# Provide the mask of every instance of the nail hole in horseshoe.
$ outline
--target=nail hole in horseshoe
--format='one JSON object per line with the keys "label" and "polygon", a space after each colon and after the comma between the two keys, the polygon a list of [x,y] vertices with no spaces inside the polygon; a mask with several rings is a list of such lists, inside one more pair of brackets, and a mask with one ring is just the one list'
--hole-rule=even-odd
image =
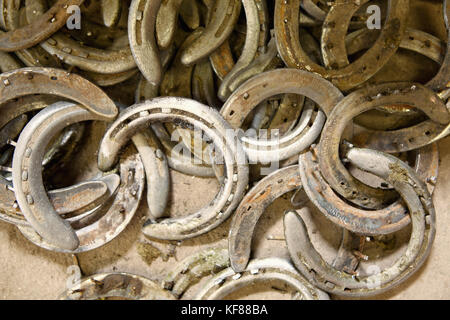
{"label": "nail hole in horseshoe", "polygon": [[228,114],[231,116],[236,112],[233,110]]}

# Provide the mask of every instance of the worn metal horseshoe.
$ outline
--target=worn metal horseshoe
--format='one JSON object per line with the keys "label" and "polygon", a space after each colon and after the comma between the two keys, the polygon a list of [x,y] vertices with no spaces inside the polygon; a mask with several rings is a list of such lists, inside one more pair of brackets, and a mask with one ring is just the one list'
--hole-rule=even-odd
{"label": "worn metal horseshoe", "polygon": [[[33,229],[23,226],[19,227],[25,236],[42,247],[57,251],[70,252],[80,252],[92,249],[109,241],[121,231],[130,220],[137,208],[142,190],[138,185],[131,186],[136,199],[122,199],[119,195],[124,186],[120,186],[118,193],[109,209],[111,213],[107,213],[97,222],[100,227],[109,220],[108,230],[101,231],[92,226],[86,229],[73,230],[68,221],[62,220],[55,210],[47,195],[42,182],[42,160],[45,153],[45,147],[55,133],[72,123],[88,120],[98,120],[98,117],[78,106],[70,103],[56,103],[42,111],[29,122],[19,137],[13,159],[13,181],[14,191],[19,207]],[[135,164],[133,176],[128,178],[127,184],[142,183],[143,173],[142,164]],[[110,217],[118,214],[119,217]],[[34,231],[39,232],[39,237]]]}
{"label": "worn metal horseshoe", "polygon": [[227,249],[212,248],[190,256],[179,263],[173,269],[165,278],[162,283],[163,288],[169,290],[173,295],[179,299],[186,291],[190,287],[199,281],[203,277],[216,273],[224,269],[229,267],[230,263]]}
{"label": "worn metal horseshoe", "polygon": [[67,103],[56,103],[42,111],[27,124],[20,136],[14,153],[12,174],[14,191],[18,204],[23,214],[32,227],[44,238],[51,243],[64,249],[72,250],[78,247],[79,242],[74,230],[56,212],[46,193],[42,179],[42,163],[45,152],[45,147],[55,133],[72,123],[88,120],[94,120],[99,118],[78,106]]}
{"label": "worn metal horseshoe", "polygon": [[239,128],[243,124],[245,119],[252,110],[268,97],[282,93],[287,93],[303,95],[309,98],[318,104],[322,110],[319,110],[315,119],[311,127],[304,132],[303,129],[293,131],[280,138],[280,141],[259,141],[255,138],[245,137],[245,141],[244,148],[250,160],[255,161],[276,161],[286,159],[300,152],[311,145],[320,134],[322,128],[325,121],[325,117],[343,97],[342,93],[332,84],[318,75],[300,70],[294,69],[277,69],[260,74],[252,78],[246,82],[235,91],[226,102],[222,108],[221,113],[226,120],[235,128]]}
{"label": "worn metal horseshoe", "polygon": [[412,225],[412,231],[410,240],[406,250],[398,260],[390,267],[376,274],[364,276],[354,275],[339,271],[327,264],[311,244],[304,221],[295,213],[291,212],[285,216],[285,233],[289,251],[292,259],[297,268],[307,279],[320,288],[334,294],[346,296],[367,296],[381,293],[395,286],[404,281],[420,268],[429,254],[435,235],[435,213],[431,198],[424,184],[416,177],[414,172],[409,166],[393,156],[369,149],[355,149],[349,149],[346,157],[354,164],[363,170],[370,172],[381,177],[394,186],[402,196],[409,209]]}
{"label": "worn metal horseshoe", "polygon": [[232,269],[237,272],[241,272],[245,270],[250,259],[252,237],[257,223],[267,207],[275,200],[284,194],[302,187],[298,165],[295,165],[280,169],[269,175],[256,184],[252,189],[248,191],[236,210],[231,224],[228,239],[230,260]]}
{"label": "worn metal horseshoe", "polygon": [[[313,62],[305,52],[300,43],[299,36],[299,18],[300,0],[276,0],[275,5],[275,29],[278,48],[280,54],[284,62],[291,68],[297,68],[320,74],[320,75],[334,83],[340,90],[347,91],[363,83],[372,77],[392,56],[397,50],[403,37],[406,27],[406,22],[409,10],[409,0],[401,0],[395,1],[389,0],[388,4],[389,14],[379,37],[373,46],[361,57],[347,66],[336,70],[329,70]],[[352,6],[354,11],[368,0],[350,2],[343,0],[333,2],[336,7],[343,6]],[[340,23],[346,24],[345,30],[347,30],[352,15],[346,14],[346,20],[340,20]],[[339,22],[334,21],[323,25],[325,28],[334,29]],[[321,45],[333,46],[337,44],[329,42]],[[345,34],[342,43],[345,44]]]}
{"label": "worn metal horseshoe", "polygon": [[123,298],[131,300],[174,300],[175,298],[166,290],[160,288],[158,284],[144,277],[127,273],[103,273],[90,276],[83,279],[72,288],[66,291],[60,296],[60,300],[97,300],[111,298]]}
{"label": "worn metal horseshoe", "polygon": [[223,154],[226,167],[226,182],[214,201],[196,213],[191,214],[185,217],[166,219],[156,224],[149,220],[144,224],[143,232],[150,237],[167,240],[180,240],[197,236],[206,232],[218,226],[232,213],[242,198],[248,182],[248,167],[244,152],[237,138],[227,136],[227,130],[231,129],[229,125],[220,115],[217,111],[190,99],[170,97],[156,98],[150,101],[132,106],[120,114],[119,118],[109,128],[102,140],[99,150],[98,164],[100,169],[107,170],[113,166],[120,150],[132,136],[150,124],[156,122],[175,121],[181,124],[190,124],[204,131],[212,140],[216,146]]}
{"label": "worn metal horseshoe", "polygon": [[[329,219],[338,225],[357,234],[374,235],[379,235],[392,233],[406,227],[410,222],[410,218],[402,201],[397,201],[390,205],[382,209],[374,210],[364,210],[349,204],[341,199],[326,182],[324,178],[319,170],[318,161],[315,151],[301,155],[299,161],[299,166],[302,183],[305,191],[309,198],[322,213]],[[427,146],[417,151],[416,157],[415,170],[420,177],[421,181],[427,181],[428,190],[433,191],[432,181],[436,179],[438,171],[439,159],[437,150],[437,146]]]}
{"label": "worn metal horseshoe", "polygon": [[73,5],[80,6],[84,0],[58,0],[50,9],[32,23],[26,26],[0,34],[0,51],[10,51],[8,52],[29,48],[41,42],[49,37],[65,25],[68,18],[70,17],[71,13],[68,9]]}
{"label": "worn metal horseshoe", "polygon": [[[390,141],[392,148],[386,148],[381,151],[392,152],[401,152],[411,150],[429,144],[434,137],[442,130],[435,130],[442,127],[436,124],[448,124],[450,120],[450,114],[442,100],[432,91],[419,84],[404,82],[391,83],[368,87],[353,92],[338,103],[329,116],[325,125],[320,141],[318,155],[320,159],[320,170],[332,188],[341,195],[350,201],[363,207],[375,209],[381,208],[384,204],[392,199],[396,194],[370,187],[360,182],[349,173],[340,160],[339,148],[342,135],[347,125],[355,116],[378,106],[395,105],[406,105],[423,111],[431,119],[416,126],[421,127],[427,126],[428,130],[420,131],[414,127],[386,132],[376,132],[375,137],[368,137],[365,146],[372,148],[371,139],[375,141]],[[376,134],[382,135],[377,139]]]}
{"label": "worn metal horseshoe", "polygon": [[[34,67],[28,67],[0,74],[0,109],[5,102],[22,96],[36,94],[46,94],[57,95],[72,100],[81,104],[93,114],[101,120],[109,121],[114,119],[117,115],[118,111],[114,103],[104,92],[94,85],[80,76],[58,69]],[[13,119],[15,116],[7,120],[6,123]]]}
{"label": "worn metal horseshoe", "polygon": [[249,286],[255,283],[271,281],[279,281],[284,283],[293,289],[295,293],[292,298],[303,300],[330,300],[327,294],[311,285],[306,279],[299,275],[293,266],[286,260],[279,258],[267,258],[265,259],[258,259],[252,260],[244,271],[239,273],[234,272],[232,268],[227,268],[214,277],[204,285],[195,298],[197,300],[215,300],[222,299],[243,287]]}

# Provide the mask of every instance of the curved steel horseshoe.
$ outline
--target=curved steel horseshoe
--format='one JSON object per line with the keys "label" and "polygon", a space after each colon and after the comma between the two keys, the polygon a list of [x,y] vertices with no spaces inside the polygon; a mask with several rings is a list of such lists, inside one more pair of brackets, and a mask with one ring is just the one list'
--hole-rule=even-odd
{"label": "curved steel horseshoe", "polygon": [[248,182],[248,167],[242,147],[237,140],[226,135],[227,130],[231,129],[226,121],[220,116],[218,112],[195,101],[189,99],[169,97],[157,98],[150,101],[132,106],[123,112],[107,131],[100,145],[98,162],[99,168],[105,171],[113,166],[120,150],[133,135],[151,123],[165,121],[177,121],[181,124],[189,123],[204,131],[214,142],[217,148],[222,151],[226,166],[226,181],[224,187],[214,201],[208,206],[197,212],[185,217],[168,219],[155,223],[148,221],[144,224],[143,232],[150,237],[169,240],[179,240],[194,237],[204,233],[218,226],[230,215],[241,199]]}
{"label": "curved steel horseshoe", "polygon": [[71,250],[78,248],[79,242],[75,232],[66,221],[60,218],[46,193],[42,179],[42,163],[45,152],[45,147],[52,137],[54,133],[73,123],[88,120],[94,120],[99,118],[78,106],[67,103],[56,103],[40,112],[38,116],[34,117],[23,130],[20,136],[14,153],[13,164],[13,180],[14,192],[19,206],[23,214],[32,227],[49,242],[64,249]]}
{"label": "curved steel horseshoe", "polygon": [[[389,0],[388,4],[389,10],[389,14],[379,38],[373,46],[361,57],[351,64],[343,68],[335,70],[329,70],[313,62],[305,52],[300,43],[299,38],[299,17],[300,0],[276,0],[275,7],[275,29],[278,48],[280,54],[285,63],[290,67],[297,68],[317,73],[331,81],[341,90],[347,91],[363,83],[372,77],[392,56],[397,51],[404,34],[409,8],[409,0],[401,0],[395,1]],[[336,6],[345,5],[361,4],[367,0],[350,3],[344,0],[335,1]],[[323,27],[333,29],[338,22],[334,21],[329,23]],[[351,16],[348,20],[339,20],[347,25],[350,21]],[[327,44],[328,46],[335,45],[334,43]],[[344,43],[345,38],[341,39]]]}
{"label": "curved steel horseshoe", "polygon": [[406,250],[398,260],[390,267],[375,275],[361,276],[354,276],[337,270],[326,263],[314,248],[311,243],[303,220],[295,213],[288,213],[285,217],[285,233],[289,251],[292,259],[298,270],[313,283],[323,290],[334,294],[346,296],[367,296],[381,293],[392,288],[405,280],[421,267],[429,253],[435,236],[435,213],[431,198],[424,184],[416,178],[413,170],[406,164],[394,157],[377,151],[366,149],[350,149],[346,156],[354,164],[366,171],[376,174],[395,186],[408,206],[412,223],[412,234]]}
{"label": "curved steel horseshoe", "polygon": [[[405,227],[410,223],[410,219],[406,212],[403,202],[397,201],[385,208],[377,210],[364,210],[353,206],[342,200],[331,188],[326,182],[319,170],[318,161],[315,151],[300,155],[299,166],[303,187],[309,198],[324,215],[338,225],[357,234],[374,235],[379,235],[392,233]],[[437,146],[429,147],[417,151],[415,169],[422,181],[427,181],[427,186],[430,191],[434,189],[433,182],[437,177],[439,162],[439,158],[437,150]]]}
{"label": "curved steel horseshoe", "polygon": [[232,268],[227,268],[214,277],[204,285],[195,298],[197,300],[215,300],[222,299],[243,287],[251,285],[258,282],[279,281],[286,284],[297,292],[293,299],[310,300],[328,300],[329,298],[326,293],[312,286],[308,281],[298,274],[294,267],[286,260],[279,258],[268,258],[264,259],[256,259],[251,261],[248,266],[243,272],[239,273],[234,272]]}
{"label": "curved steel horseshoe", "polygon": [[8,51],[10,52],[19,50],[29,48],[41,42],[49,37],[65,25],[67,20],[72,13],[67,11],[71,5],[80,6],[84,0],[58,0],[50,9],[32,23],[26,26],[0,34],[0,51]]}
{"label": "curved steel horseshoe", "polygon": [[[286,159],[293,155],[297,154],[313,143],[315,139],[319,136],[325,119],[325,114],[328,114],[332,109],[343,97],[342,93],[333,85],[319,76],[315,74],[295,69],[279,69],[263,73],[252,78],[242,85],[229,98],[220,111],[224,118],[235,128],[239,128],[243,123],[248,114],[261,102],[267,98],[280,93],[289,93],[303,95],[309,98],[318,104],[322,109],[317,112],[317,116],[311,128],[304,133],[296,131],[289,133],[281,139],[282,144],[275,141],[265,141],[259,142],[252,138],[246,136],[246,142],[244,148],[250,160],[255,161],[274,161]],[[259,148],[262,142],[266,148]]]}
{"label": "curved steel horseshoe", "polygon": [[298,165],[295,165],[277,170],[260,181],[251,189],[247,193],[235,211],[230,228],[228,239],[230,260],[232,269],[237,272],[241,272],[245,270],[250,259],[252,237],[257,223],[267,207],[275,200],[284,194],[302,187]]}
{"label": "curved steel horseshoe", "polygon": [[16,70],[0,74],[0,105],[3,105],[5,102],[22,96],[36,94],[46,94],[57,95],[74,101],[79,103],[101,120],[109,121],[114,119],[117,115],[118,111],[113,101],[100,89],[88,81],[78,75],[69,73],[63,70],[50,68],[30,67]]}
{"label": "curved steel horseshoe", "polygon": [[[363,207],[379,209],[394,197],[396,193],[391,193],[370,187],[358,181],[349,173],[340,160],[339,149],[341,138],[346,126],[355,116],[378,106],[394,105],[396,104],[407,105],[421,110],[432,119],[418,125],[420,127],[427,126],[436,128],[436,124],[448,124],[450,120],[450,114],[442,101],[434,92],[419,84],[404,82],[377,85],[355,91],[338,103],[329,116],[323,130],[319,146],[320,170],[332,188],[338,193],[350,201]],[[385,149],[382,151],[401,152],[414,149],[428,144],[441,130],[418,131],[415,127],[394,131],[380,132],[381,137],[389,137],[389,141],[395,149]],[[379,141],[385,139],[377,139],[376,134],[372,139]],[[370,141],[365,141],[371,147]]]}
{"label": "curved steel horseshoe", "polygon": [[104,177],[105,179],[110,176],[112,181],[110,193],[118,186],[117,191],[114,192],[114,196],[109,199],[98,208],[80,215],[74,218],[69,218],[65,221],[76,228],[76,236],[79,241],[79,246],[72,250],[64,249],[49,242],[42,238],[34,229],[24,226],[19,226],[19,229],[26,238],[38,246],[48,250],[66,253],[79,253],[93,250],[106,244],[118,236],[126,227],[130,222],[134,215],[139,205],[143,191],[143,186],[145,182],[145,175],[144,168],[139,156],[134,148],[127,148],[121,156],[120,165],[118,169],[120,177],[114,174]]}

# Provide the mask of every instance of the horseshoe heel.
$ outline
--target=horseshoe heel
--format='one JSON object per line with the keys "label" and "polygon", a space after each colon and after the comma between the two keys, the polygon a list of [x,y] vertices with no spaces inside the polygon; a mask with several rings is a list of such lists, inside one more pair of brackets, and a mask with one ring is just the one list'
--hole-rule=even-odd
{"label": "horseshoe heel", "polygon": [[41,42],[49,37],[63,27],[70,15],[67,11],[68,8],[73,5],[80,6],[84,0],[58,0],[50,9],[32,23],[23,27],[0,34],[0,51],[6,51],[10,52],[19,50],[29,48]]}
{"label": "horseshoe heel", "polygon": [[193,43],[182,52],[181,57],[182,64],[191,65],[208,56],[220,46],[230,35],[238,19],[241,6],[241,0],[217,0],[214,4],[209,22],[208,22],[204,31]]}
{"label": "horseshoe heel", "polygon": [[128,33],[131,50],[137,66],[142,73],[149,82],[155,85],[159,84],[162,78],[162,69],[160,57],[154,33],[157,14],[162,0],[133,0],[130,5],[128,23]]}

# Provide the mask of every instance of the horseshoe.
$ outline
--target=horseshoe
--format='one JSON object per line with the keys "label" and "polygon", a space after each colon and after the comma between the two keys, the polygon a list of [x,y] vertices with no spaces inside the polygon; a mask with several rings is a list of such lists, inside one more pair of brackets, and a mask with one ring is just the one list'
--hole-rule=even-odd
{"label": "horseshoe", "polygon": [[19,206],[23,214],[32,227],[49,243],[66,250],[73,250],[77,248],[79,243],[77,235],[67,222],[59,217],[48,197],[42,182],[42,162],[45,152],[45,147],[55,133],[71,123],[88,120],[96,120],[101,118],[75,105],[68,103],[56,103],[42,111],[30,121],[20,135],[14,154],[12,175],[15,195]]}
{"label": "horseshoe", "polygon": [[179,218],[166,219],[158,223],[146,222],[143,227],[143,232],[149,237],[168,240],[180,240],[197,236],[214,228],[223,222],[233,211],[241,199],[248,182],[248,166],[241,146],[236,140],[226,136],[226,130],[230,129],[229,125],[222,118],[218,112],[195,101],[183,98],[167,97],[163,98],[156,98],[150,101],[132,106],[122,113],[116,121],[110,127],[103,138],[100,146],[98,162],[99,168],[104,171],[112,167],[116,160],[119,150],[125,145],[129,138],[146,126],[153,122],[176,121],[181,124],[191,124],[204,131],[214,142],[217,148],[222,151],[226,166],[226,181],[221,192],[211,204],[197,212],[185,217]]}
{"label": "horseshoe", "polygon": [[162,78],[162,69],[159,51],[156,42],[154,33],[157,14],[161,4],[161,0],[133,0],[130,5],[128,23],[128,33],[130,46],[135,62],[139,69],[148,81],[153,84],[158,85]]}
{"label": "horseshoe", "polygon": [[186,65],[192,65],[196,63],[200,60],[208,56],[218,48],[230,35],[236,23],[239,16],[241,5],[241,0],[217,0],[212,8],[212,13],[204,31],[191,45],[184,49],[181,55],[181,62]]}
{"label": "horseshoe", "polygon": [[25,237],[36,245],[51,251],[76,254],[75,253],[86,252],[101,247],[115,238],[124,230],[131,220],[138,207],[142,195],[145,176],[144,169],[139,157],[136,152],[131,149],[127,149],[121,157],[120,166],[120,178],[115,175],[109,175],[120,181],[114,182],[118,187],[114,197],[110,199],[100,207],[72,219],[70,218],[65,221],[77,229],[75,234],[79,241],[79,245],[76,249],[70,250],[65,249],[56,246],[42,238],[34,229],[24,226],[19,226],[19,229]]}
{"label": "horseshoe", "polygon": [[[385,208],[373,211],[363,210],[348,204],[339,197],[336,194],[325,181],[318,169],[317,157],[311,152],[300,156],[299,163],[301,178],[305,192],[307,193],[309,198],[324,215],[335,223],[344,228],[358,234],[371,235],[379,235],[392,233],[406,227],[410,222],[410,217],[405,213],[405,208],[402,202],[398,201]],[[427,146],[416,153],[416,161],[415,170],[422,180],[420,181],[427,181],[427,186],[431,193],[434,187],[432,183],[437,177],[439,162],[439,156],[437,150],[437,146]]]}
{"label": "horseshoe", "polygon": [[[221,113],[225,119],[235,128],[239,128],[253,108],[270,96],[282,93],[289,93],[303,95],[311,99],[319,105],[322,109],[317,112],[316,118],[310,129],[305,133],[295,131],[284,136],[280,140],[280,144],[274,141],[256,141],[252,138],[246,137],[244,148],[250,160],[255,161],[261,160],[268,161],[284,160],[301,151],[308,147],[319,135],[325,120],[325,116],[343,97],[341,92],[329,82],[315,74],[295,69],[279,69],[263,73],[252,78],[233,93],[221,109]],[[258,143],[263,143],[267,146],[271,146],[266,150],[258,149]]]}
{"label": "horseshoe", "polygon": [[112,100],[102,91],[97,87],[88,81],[78,75],[69,73],[63,70],[50,68],[30,67],[16,70],[0,74],[0,105],[3,105],[5,102],[22,96],[36,94],[46,94],[57,95],[74,101],[82,105],[100,120],[110,121],[114,119],[117,115],[118,111]]}
{"label": "horseshoe", "polygon": [[[293,0],[287,1],[281,0],[277,0],[275,4],[275,28],[278,50],[284,62],[290,67],[305,70],[316,73],[331,81],[341,90],[347,91],[363,83],[372,77],[392,56],[397,50],[406,29],[406,21],[409,9],[409,1],[405,0],[393,1],[389,0],[388,4],[389,10],[389,14],[379,38],[375,43],[364,55],[354,62],[343,68],[335,70],[329,70],[313,62],[308,56],[300,45],[299,36],[299,14],[300,0]],[[336,7],[343,5],[347,6],[353,4],[341,0],[334,3]],[[332,29],[336,26],[336,22],[324,24],[324,27]],[[346,20],[339,18],[347,27],[350,21],[350,17]],[[326,43],[322,45],[336,45]],[[364,0],[361,4],[368,0]]]}
{"label": "horseshoe", "polygon": [[[384,191],[367,186],[352,177],[339,159],[339,144],[346,125],[357,115],[379,106],[400,104],[410,106],[421,110],[427,114],[431,119],[417,126],[405,129],[380,133],[380,138],[373,137],[376,142],[390,137],[389,142],[393,141],[392,146],[397,148],[383,148],[388,152],[401,152],[411,150],[429,144],[432,138],[438,134],[435,129],[432,133],[431,128],[436,128],[436,124],[448,124],[450,116],[444,104],[434,92],[419,84],[404,82],[383,84],[365,88],[353,92],[338,103],[329,116],[321,137],[319,147],[320,170],[332,188],[338,193],[350,201],[363,207],[377,209],[394,197],[395,193],[388,194]],[[418,131],[415,127],[421,128],[431,126],[430,131]],[[366,142],[368,147],[372,147],[369,137]]]}
{"label": "horseshoe", "polygon": [[351,149],[346,156],[354,164],[366,171],[376,174],[395,186],[396,190],[401,194],[409,209],[412,225],[412,234],[406,252],[390,267],[375,275],[353,277],[352,275],[336,270],[325,262],[311,244],[307,231],[302,219],[294,213],[288,213],[285,217],[285,235],[291,257],[295,265],[302,275],[321,289],[334,294],[346,296],[367,296],[382,293],[404,281],[420,268],[429,254],[435,235],[435,213],[431,197],[423,183],[416,177],[414,171],[406,164],[394,157],[377,151],[366,149]]}
{"label": "horseshoe", "polygon": [[229,86],[230,83],[238,72],[249,66],[255,58],[258,49],[262,50],[265,48],[265,44],[268,33],[268,10],[265,0],[242,0],[244,8],[247,23],[245,43],[241,55],[233,67],[223,79],[218,91],[218,96],[223,102],[227,99],[231,93]]}
{"label": "horseshoe", "polygon": [[73,5],[80,6],[84,0],[58,0],[51,8],[32,23],[26,26],[0,34],[0,51],[5,51],[10,52],[29,48],[43,41],[59,30],[65,24],[71,13],[66,10]]}
{"label": "horseshoe", "polygon": [[227,249],[215,248],[211,249],[208,249],[192,255],[186,258],[175,266],[169,274],[165,278],[162,283],[163,288],[170,291],[178,300],[185,293],[187,289],[199,281],[203,277],[216,273],[224,269],[229,267],[230,263]]}
{"label": "horseshoe", "polygon": [[222,299],[243,287],[249,286],[255,283],[263,283],[269,281],[279,281],[284,283],[295,290],[296,294],[292,299],[311,300],[329,300],[328,294],[314,287],[302,277],[298,273],[292,265],[286,260],[279,258],[253,259],[249,264],[247,269],[240,273],[235,273],[230,267],[224,270],[214,277],[204,285],[195,298],[197,300],[215,300]]}
{"label": "horseshoe", "polygon": [[257,223],[267,207],[275,200],[284,194],[297,189],[302,188],[298,165],[295,165],[280,169],[267,176],[250,189],[240,203],[236,210],[232,220],[228,238],[230,259],[232,269],[236,272],[241,272],[245,270],[250,259],[252,237]]}
{"label": "horseshoe", "polygon": [[[419,53],[429,58],[439,64],[443,63],[445,56],[445,51],[443,42],[438,38],[428,33],[418,30],[407,28],[405,32],[405,35],[400,44],[400,48],[405,49]],[[375,42],[380,32],[375,32],[371,30],[360,29],[351,33],[346,36],[345,40],[346,54],[352,55],[362,50],[369,48],[373,42]],[[325,46],[323,48],[324,52],[329,51],[334,53],[329,55],[330,64],[335,63],[331,59],[339,54],[337,52],[338,47],[333,47],[329,48]]]}
{"label": "horseshoe", "polygon": [[59,298],[61,300],[96,300],[119,297],[132,300],[174,300],[174,297],[167,291],[159,287],[158,284],[144,277],[127,273],[103,273],[90,276],[83,279],[72,288],[64,292]]}
{"label": "horseshoe", "polygon": [[[64,62],[70,65],[78,67],[84,70],[104,74],[114,74],[129,71],[137,66],[136,65],[130,50],[129,46],[117,50],[103,49],[99,49],[85,45],[75,40],[60,31],[39,45],[51,55],[56,56]],[[34,10],[27,15],[28,21],[33,22],[43,14],[44,7],[39,5],[43,0],[38,1],[33,1]],[[92,28],[90,24],[82,23],[83,30]],[[127,39],[127,35],[121,37]],[[114,8],[110,7],[111,11]]]}
{"label": "horseshoe", "polygon": [[[53,243],[65,249],[75,249],[78,245],[78,240],[72,228],[64,220],[59,217],[49,199],[44,188],[42,180],[42,162],[45,151],[45,147],[50,140],[54,132],[57,132],[65,126],[78,121],[89,120],[97,119],[87,111],[73,105],[64,103],[58,103],[47,108],[37,116],[33,118],[21,133],[14,153],[13,164],[13,178],[14,192],[19,206],[23,214],[32,227],[41,235]],[[55,125],[55,115],[65,117],[65,113],[55,113],[54,110],[63,109],[70,109],[67,107],[73,107],[79,110],[79,114],[71,110],[74,115],[73,120],[69,118],[63,119],[68,122],[63,122]],[[48,126],[47,130],[43,130],[42,126],[44,123]]]}
{"label": "horseshoe", "polygon": [[[324,28],[322,35],[322,53],[324,58],[325,66],[329,68],[343,68],[349,64],[347,56],[347,46],[353,42],[353,46],[348,53],[351,54],[368,47],[378,38],[380,32],[374,32],[370,30],[362,29],[351,34],[346,38],[347,27],[342,24],[337,24],[336,28]],[[440,91],[446,88],[450,65],[450,57],[447,53],[449,49],[445,50],[441,47],[444,46],[439,39],[427,33],[418,30],[406,29],[405,33],[399,47],[418,52],[441,64],[441,68],[437,75],[426,85],[434,91]],[[336,5],[336,10],[331,9],[330,13],[327,19],[335,22],[337,18],[341,19],[344,14],[349,15],[353,14],[344,6]],[[445,16],[450,15],[450,4],[446,8],[444,3],[444,12]],[[339,42],[341,38],[344,42]]]}

